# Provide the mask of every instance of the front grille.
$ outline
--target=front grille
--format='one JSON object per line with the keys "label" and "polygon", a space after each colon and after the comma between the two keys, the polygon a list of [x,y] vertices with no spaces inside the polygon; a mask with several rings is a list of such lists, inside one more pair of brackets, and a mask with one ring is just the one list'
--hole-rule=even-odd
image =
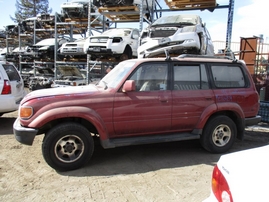
{"label": "front grille", "polygon": [[64,52],[67,52],[72,53],[77,52],[77,48],[73,48],[71,49],[63,49]]}
{"label": "front grille", "polygon": [[67,47],[72,47],[77,46],[77,44],[66,44]]}
{"label": "front grille", "polygon": [[107,42],[109,38],[107,37],[103,37],[101,38],[94,38],[90,39],[90,42],[93,43],[107,43]]}
{"label": "front grille", "polygon": [[153,30],[155,31],[151,31],[150,36],[150,38],[154,38],[167,37],[171,36],[175,34],[177,30]]}

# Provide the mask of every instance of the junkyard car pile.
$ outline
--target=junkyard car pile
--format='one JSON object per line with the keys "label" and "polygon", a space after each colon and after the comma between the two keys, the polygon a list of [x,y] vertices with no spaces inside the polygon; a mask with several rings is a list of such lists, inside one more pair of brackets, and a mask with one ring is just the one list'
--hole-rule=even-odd
{"label": "junkyard car pile", "polygon": [[141,36],[141,43],[138,49],[138,57],[141,58],[151,56],[157,56],[164,53],[164,49],[169,49],[170,54],[175,53],[178,55],[184,53],[189,53],[205,55],[214,55],[214,49],[212,41],[208,31],[205,26],[202,22],[201,18],[197,15],[174,15],[172,16],[165,16],[158,19],[144,30],[142,31]]}
{"label": "junkyard car pile", "polygon": [[79,67],[73,66],[57,66],[56,72],[55,73],[54,68],[43,66],[36,66],[32,67],[23,68],[22,77],[23,77],[26,84],[26,86],[28,86],[30,91],[41,89],[56,87],[77,86],[85,85],[87,84],[86,75],[85,71],[78,68]]}
{"label": "junkyard car pile", "polygon": [[[36,44],[25,43],[23,47],[18,47],[7,53],[3,53],[3,57],[11,61],[33,62],[35,61],[48,62],[72,60],[74,59],[87,61],[87,53],[92,61],[103,60],[113,61],[117,63],[128,59],[150,57],[163,56],[166,49],[171,54],[193,53],[203,55],[213,55],[214,53],[212,42],[209,34],[204,24],[198,15],[174,15],[161,17],[150,25],[140,33],[138,29],[134,28],[114,28],[108,29],[102,33],[96,34],[92,36],[76,39],[72,37],[68,38],[63,34],[57,35],[57,39],[52,37],[40,38],[36,38]],[[74,1],[61,3],[61,14],[40,14],[35,17],[26,19],[18,24],[6,26],[6,34],[11,35],[15,35],[19,32],[27,34],[32,32],[36,29],[45,28],[55,26],[55,20],[62,22],[66,19],[84,19],[88,18],[88,9],[91,5],[91,13],[98,13],[98,8],[103,6],[112,7],[119,4],[129,6],[133,5],[139,7],[140,1],[134,0],[123,1],[100,0],[89,1],[87,0],[72,0]],[[34,71],[22,71],[23,78],[30,90],[34,90],[53,86],[76,85],[84,85],[87,83],[82,75],[78,74],[80,71],[76,70],[76,77],[74,74],[63,76],[64,67],[58,67],[42,65],[42,67],[33,66]],[[103,25],[106,18],[105,16],[97,15],[92,21],[98,25]],[[148,6],[152,6],[152,0],[144,1],[144,7]],[[65,73],[70,71],[71,66],[66,66]],[[49,73],[40,72],[46,69]]]}
{"label": "junkyard car pile", "polygon": [[86,73],[85,71],[80,69],[75,66],[57,66],[57,70],[59,75],[56,80],[53,81],[53,83],[52,87],[62,87],[75,86],[79,86],[86,85],[87,83],[86,77]]}

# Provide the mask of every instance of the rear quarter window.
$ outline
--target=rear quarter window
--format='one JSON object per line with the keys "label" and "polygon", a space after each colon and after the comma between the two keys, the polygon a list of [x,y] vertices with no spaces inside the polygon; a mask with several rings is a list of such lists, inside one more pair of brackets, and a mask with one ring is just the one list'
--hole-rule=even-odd
{"label": "rear quarter window", "polygon": [[213,78],[213,82],[216,87],[219,88],[243,88],[247,86],[246,78],[240,66],[232,65],[212,65],[211,68]]}
{"label": "rear quarter window", "polygon": [[11,65],[4,65],[3,63],[4,70],[5,70],[8,77],[10,81],[19,81],[20,79],[19,73],[18,72],[15,66]]}

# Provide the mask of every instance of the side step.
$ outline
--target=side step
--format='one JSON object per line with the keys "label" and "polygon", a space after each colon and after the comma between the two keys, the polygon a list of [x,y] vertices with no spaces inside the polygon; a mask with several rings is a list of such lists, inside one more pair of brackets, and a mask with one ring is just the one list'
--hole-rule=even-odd
{"label": "side step", "polygon": [[173,134],[156,135],[144,136],[131,137],[121,138],[115,138],[102,141],[101,140],[101,144],[105,149],[118,147],[125,146],[137,145],[148,144],[166,142],[170,142],[186,140],[190,140],[199,139],[201,135],[189,133],[175,133]]}

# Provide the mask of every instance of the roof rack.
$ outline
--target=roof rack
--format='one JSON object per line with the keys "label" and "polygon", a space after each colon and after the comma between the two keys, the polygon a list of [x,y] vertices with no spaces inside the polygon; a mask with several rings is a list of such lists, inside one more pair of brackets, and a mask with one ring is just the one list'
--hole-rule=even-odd
{"label": "roof rack", "polygon": [[214,56],[204,55],[188,54],[182,54],[177,57],[179,58],[191,57],[202,58],[206,58],[221,59],[225,59],[236,60],[236,59],[235,57],[227,56]]}

